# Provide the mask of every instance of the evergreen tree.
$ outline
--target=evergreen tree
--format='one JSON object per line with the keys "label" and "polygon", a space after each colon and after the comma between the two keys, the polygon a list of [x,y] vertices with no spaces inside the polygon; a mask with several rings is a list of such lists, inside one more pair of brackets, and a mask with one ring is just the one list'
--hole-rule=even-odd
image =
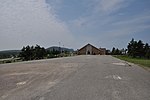
{"label": "evergreen tree", "polygon": [[142,58],[140,57],[145,58],[149,58],[150,47],[149,47],[148,43],[144,44],[140,39],[138,42],[136,40],[135,42],[133,38],[128,44],[127,49],[128,47],[128,55],[134,57],[138,57]]}
{"label": "evergreen tree", "polygon": [[141,57],[139,58],[144,57],[144,45],[142,41],[140,39],[137,44],[136,52],[137,52],[136,56]]}
{"label": "evergreen tree", "polygon": [[30,48],[29,44],[28,46],[22,48],[20,55],[21,59],[24,60],[31,60],[38,59],[42,59],[47,56],[47,54],[46,50],[42,47],[41,47],[38,45],[34,46],[36,47],[32,46]]}
{"label": "evergreen tree", "polygon": [[144,47],[144,56],[149,59],[150,59],[150,47],[148,43],[146,43]]}
{"label": "evergreen tree", "polygon": [[117,48],[115,52],[115,55],[120,55],[120,50]]}
{"label": "evergreen tree", "polygon": [[146,58],[147,51],[148,53],[150,48],[147,42],[144,47],[144,55]]}
{"label": "evergreen tree", "polygon": [[116,50],[114,46],[111,53],[113,55],[115,55],[115,52]]}
{"label": "evergreen tree", "polygon": [[128,54],[129,56],[136,57],[137,53],[137,48],[138,50],[137,46],[138,48],[137,44],[138,45],[137,41],[134,41],[133,37],[131,41],[130,42],[130,44],[129,42],[127,47],[128,49]]}
{"label": "evergreen tree", "polygon": [[122,54],[121,49],[120,51],[117,47],[117,50],[114,46],[111,53],[113,55],[121,55]]}
{"label": "evergreen tree", "polygon": [[145,57],[148,59],[150,59],[150,49],[146,52]]}

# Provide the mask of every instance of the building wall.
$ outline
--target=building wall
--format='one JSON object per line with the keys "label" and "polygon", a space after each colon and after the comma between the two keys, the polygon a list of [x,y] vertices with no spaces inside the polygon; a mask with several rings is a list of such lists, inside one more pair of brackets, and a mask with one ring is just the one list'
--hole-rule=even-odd
{"label": "building wall", "polygon": [[88,54],[92,54],[92,46],[90,45],[88,45],[84,48],[86,48],[86,56]]}
{"label": "building wall", "polygon": [[78,50],[78,55],[86,55],[86,48],[81,48],[83,49]]}
{"label": "building wall", "polygon": [[77,54],[80,55],[88,55],[86,54],[95,55],[105,55],[106,49],[102,48],[99,49],[89,44],[85,46],[79,50],[78,50]]}
{"label": "building wall", "polygon": [[95,55],[100,55],[101,53],[101,51],[93,47],[92,50],[92,54]]}
{"label": "building wall", "polygon": [[101,52],[101,55],[105,55],[106,53],[106,49],[104,48],[100,48]]}

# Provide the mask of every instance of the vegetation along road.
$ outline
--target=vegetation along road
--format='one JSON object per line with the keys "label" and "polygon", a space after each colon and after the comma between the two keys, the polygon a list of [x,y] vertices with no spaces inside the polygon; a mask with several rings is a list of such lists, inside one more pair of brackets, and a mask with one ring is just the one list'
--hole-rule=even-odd
{"label": "vegetation along road", "polygon": [[0,64],[0,100],[149,100],[150,96],[150,73],[146,70],[141,67],[134,65],[129,66],[129,64],[124,61],[118,59],[111,56],[102,56],[98,55],[96,56],[89,55],[85,56],[77,56],[73,57],[59,58],[43,60],[38,60],[32,61],[22,62],[7,64]]}
{"label": "vegetation along road", "polygon": [[150,59],[137,58],[129,57],[131,56],[121,55],[116,55],[118,56],[113,56],[122,60],[123,60],[133,63],[137,64],[148,69],[149,71],[150,69]]}

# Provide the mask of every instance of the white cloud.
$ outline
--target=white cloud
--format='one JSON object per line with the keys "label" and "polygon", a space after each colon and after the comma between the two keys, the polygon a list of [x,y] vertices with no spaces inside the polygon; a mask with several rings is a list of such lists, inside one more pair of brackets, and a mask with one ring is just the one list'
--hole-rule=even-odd
{"label": "white cloud", "polygon": [[94,1],[93,5],[94,3],[94,13],[98,13],[109,14],[113,12],[117,11],[122,8],[127,6],[128,2],[129,1],[123,0],[94,0],[93,3]]}
{"label": "white cloud", "polygon": [[124,0],[101,0],[100,5],[102,11],[108,11],[116,9],[119,9],[121,4]]}
{"label": "white cloud", "polygon": [[[75,27],[79,30],[92,30],[93,28],[93,32],[95,30],[97,30],[98,33],[98,27],[99,29],[100,35],[108,35],[112,34],[111,36],[113,37],[114,35],[115,37],[118,36],[127,35],[133,33],[133,32],[137,32],[137,33],[149,28],[149,26],[150,25],[146,24],[150,19],[149,12],[143,12],[139,14],[140,13],[138,13],[134,15],[124,15],[123,13],[119,11],[117,16],[117,13],[108,15],[110,14],[107,13],[112,13],[113,11],[117,11],[122,8],[126,6],[126,7],[130,5],[134,0],[129,1],[121,0],[94,0],[92,1],[93,7],[93,11],[94,13],[97,8],[98,13],[95,14],[95,13],[88,16],[84,16],[77,19],[73,21],[72,22],[74,27]],[[123,15],[124,16],[120,16],[120,13],[122,13]]]}
{"label": "white cloud", "polygon": [[29,44],[32,45],[39,44],[43,46],[46,46],[57,45],[59,41],[60,42],[66,46],[71,46],[71,43],[73,43],[73,37],[70,33],[69,29],[68,29],[67,25],[56,18],[56,15],[51,7],[52,6],[47,5],[45,1],[46,0],[1,0],[0,3],[0,45],[1,45],[0,49],[9,49],[20,48],[25,45]]}
{"label": "white cloud", "polygon": [[[96,23],[97,23],[98,20],[101,20],[101,25],[106,24],[110,22],[114,19],[113,17],[109,15],[111,13],[117,11],[122,8],[126,6],[125,5],[128,6],[126,5],[127,3],[128,2],[125,3],[125,0],[92,0],[94,1],[86,2],[85,4],[86,5],[88,5],[86,6],[92,9],[88,9],[88,11],[87,12],[92,14],[89,14],[89,16],[83,16],[79,18],[74,20],[73,22],[72,20],[74,26],[81,28],[79,27],[84,28],[90,27]],[[89,6],[89,4],[89,2],[90,4]],[[88,4],[87,4],[86,3],[88,3]]]}
{"label": "white cloud", "polygon": [[138,24],[141,24],[142,26],[142,23],[146,23],[146,22],[150,21],[150,13],[141,13],[140,15],[136,15],[129,18],[131,19],[125,19],[121,21],[119,21],[113,24],[114,25],[119,25],[117,26],[124,25],[132,25],[132,27],[134,23],[135,25],[134,26]]}
{"label": "white cloud", "polygon": [[[72,22],[73,27],[74,27],[83,35],[80,35],[80,40],[84,41],[84,43],[88,42],[88,41],[94,44],[100,45],[103,47],[112,47],[113,45],[118,47],[123,47],[123,44],[122,46],[118,43],[120,42],[116,43],[117,44],[119,45],[115,45],[115,43],[118,39],[120,41],[128,42],[127,38],[134,37],[135,37],[144,31],[150,29],[149,20],[150,22],[150,13],[148,12],[143,12],[135,13],[133,16],[132,14],[123,12],[129,5],[130,8],[130,4],[131,4],[133,0],[129,1],[121,0],[94,0],[91,2],[95,2],[90,7],[92,8],[88,11],[86,12],[91,13],[89,16],[83,16],[73,21]],[[90,10],[93,9],[93,11]],[[84,40],[81,39],[84,38]]]}
{"label": "white cloud", "polygon": [[55,9],[56,14],[58,10],[61,9],[61,5],[62,5],[64,0],[46,0],[47,3],[51,5],[50,6],[54,9]]}

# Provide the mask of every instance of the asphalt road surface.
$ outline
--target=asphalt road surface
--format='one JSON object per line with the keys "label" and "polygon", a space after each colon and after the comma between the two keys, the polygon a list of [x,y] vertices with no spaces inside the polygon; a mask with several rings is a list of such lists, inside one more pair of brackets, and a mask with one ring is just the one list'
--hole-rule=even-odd
{"label": "asphalt road surface", "polygon": [[111,56],[101,56],[99,55],[95,56],[90,55],[86,56],[81,56],[62,58],[50,59],[46,60],[32,61],[18,63],[10,64],[0,64],[0,100],[150,100],[150,72],[136,65],[125,62],[115,58]]}

